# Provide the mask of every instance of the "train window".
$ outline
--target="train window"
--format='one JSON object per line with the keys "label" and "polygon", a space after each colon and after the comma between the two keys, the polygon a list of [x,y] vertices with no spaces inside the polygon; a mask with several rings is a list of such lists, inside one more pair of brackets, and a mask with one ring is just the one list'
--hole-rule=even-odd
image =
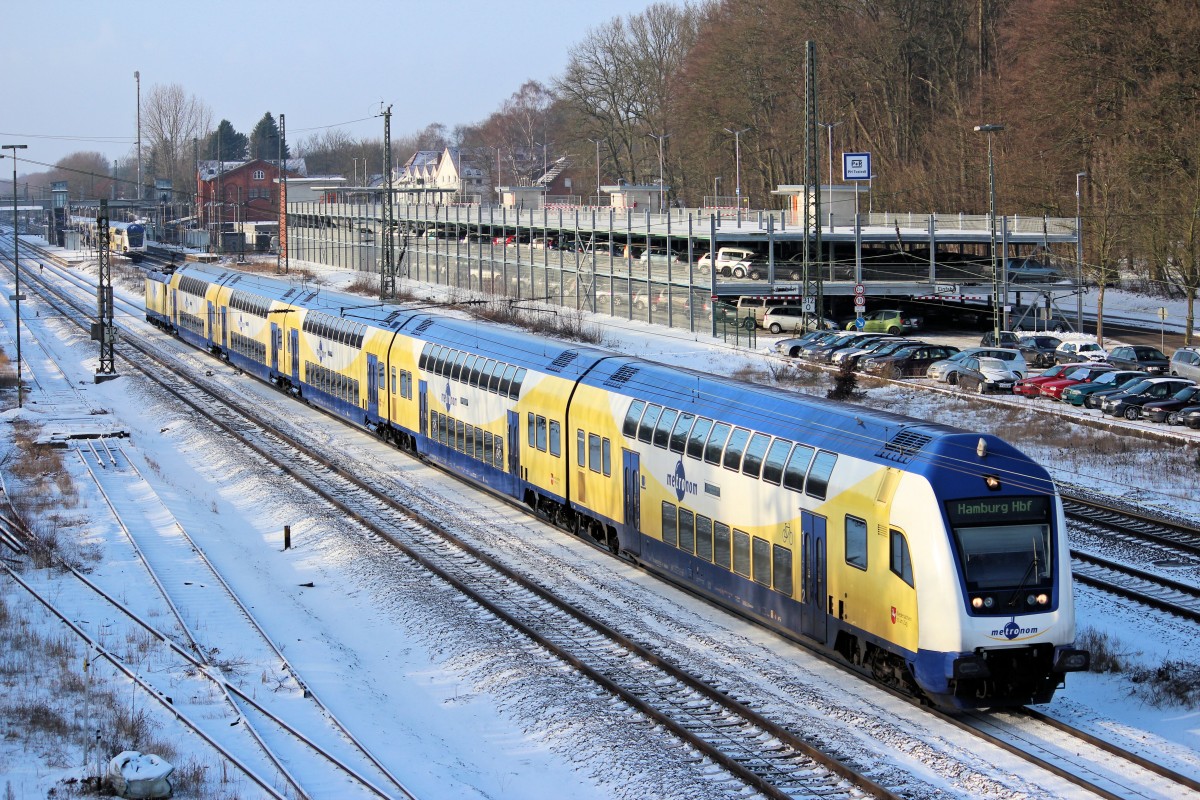
{"label": "train window", "polygon": [[461,420],[456,420],[455,425],[455,449],[461,452],[465,452],[465,423]]}
{"label": "train window", "polygon": [[466,382],[473,387],[479,387],[481,369],[486,363],[485,357],[478,357],[472,364],[470,368],[470,374],[467,379]]}
{"label": "train window", "polygon": [[714,426],[704,450],[704,458],[707,463],[716,464],[721,464],[721,457],[726,440],[733,426],[723,423],[716,423]]}
{"label": "train window", "polygon": [[754,537],[752,546],[753,552],[752,564],[754,581],[765,586],[771,586],[771,548],[769,540],[759,537]]}
{"label": "train window", "polygon": [[586,443],[585,432],[581,429],[577,429],[577,441],[576,445],[577,453],[577,465],[582,468],[586,466]]}
{"label": "train window", "polygon": [[892,571],[910,586],[914,586],[914,581],[910,553],[906,539],[903,533],[895,529],[890,530],[890,562]]}
{"label": "train window", "polygon": [[730,527],[723,522],[713,523],[713,565],[725,567],[726,570],[730,569]]}
{"label": "train window", "polygon": [[798,445],[792,452],[785,469],[783,479],[783,485],[787,488],[799,492],[803,491],[806,473],[815,451],[812,447],[804,445]]}
{"label": "train window", "polygon": [[775,544],[772,551],[773,562],[774,586],[775,590],[788,596],[793,595],[792,558],[792,553],[790,549]]}
{"label": "train window", "polygon": [[523,382],[527,372],[525,368],[518,368],[511,381],[508,395],[510,399],[518,399]]}
{"label": "train window", "polygon": [[743,473],[758,479],[771,437],[767,434],[755,433],[752,437],[745,453],[742,468]]}
{"label": "train window", "polygon": [[448,430],[452,425],[452,421],[448,419],[445,414],[439,414],[439,442],[444,445],[448,445],[451,444],[448,437]]}
{"label": "train window", "polygon": [[552,420],[549,423],[549,451],[552,456],[557,457],[561,456],[561,441],[560,422]]}
{"label": "train window", "polygon": [[611,476],[611,440],[605,437],[602,441],[602,474],[606,476]]}
{"label": "train window", "polygon": [[391,368],[390,383],[390,393],[394,395],[397,393],[397,369],[394,367]]}
{"label": "train window", "polygon": [[713,420],[705,418],[698,418],[693,426],[688,438],[686,450],[688,456],[697,459],[702,459],[705,443],[713,425]]}
{"label": "train window", "polygon": [[695,549],[695,544],[694,513],[681,507],[678,514],[679,520],[679,545],[680,549],[688,553],[694,553]]}
{"label": "train window", "polygon": [[464,452],[470,457],[474,457],[475,431],[476,430],[474,426],[467,424],[465,432],[465,441]]}
{"label": "train window", "polygon": [[595,472],[600,472],[600,459],[601,455],[600,451],[601,437],[594,434],[589,434],[588,439],[588,458],[589,468]]}
{"label": "train window", "polygon": [[736,428],[730,437],[726,446],[723,464],[725,468],[737,471],[741,465],[743,451],[750,436],[750,432],[743,428]]}
{"label": "train window", "polygon": [[867,570],[867,525],[865,521],[849,516],[845,516],[845,560],[847,564],[862,570]]}
{"label": "train window", "polygon": [[679,412],[673,409],[665,409],[662,414],[656,427],[653,434],[653,445],[657,447],[666,448],[668,444],[671,432],[678,416]]}
{"label": "train window", "polygon": [[775,439],[768,451],[763,467],[762,476],[763,480],[776,485],[780,484],[789,452],[792,446],[792,442],[781,439]]}
{"label": "train window", "polygon": [[463,365],[460,375],[461,382],[465,384],[470,384],[470,380],[473,368],[477,360],[483,360],[483,358],[473,355],[469,355]]}
{"label": "train window", "polygon": [[479,388],[487,391],[491,391],[491,383],[494,373],[499,365],[494,360],[488,359],[483,366],[481,370],[479,382]]}
{"label": "train window", "polygon": [[451,379],[457,381],[460,379],[462,368],[467,359],[469,354],[465,352],[459,352],[454,362],[451,375]]}
{"label": "train window", "polygon": [[822,499],[826,498],[830,478],[837,460],[837,454],[826,451],[818,451],[807,479],[806,488],[806,494],[815,498]]}
{"label": "train window", "polygon": [[710,562],[713,557],[713,527],[712,520],[702,515],[696,515],[696,555]]}
{"label": "train window", "polygon": [[434,373],[440,376],[444,374],[446,360],[450,353],[450,351],[446,348],[442,347],[436,355],[433,369]]}
{"label": "train window", "polygon": [[512,396],[511,390],[512,388],[512,381],[517,369],[514,365],[506,365],[503,371],[499,385],[498,391],[501,396]]}
{"label": "train window", "polygon": [[540,451],[547,452],[547,419],[539,414],[536,418],[536,448]]}
{"label": "train window", "polygon": [[499,393],[499,389],[506,365],[501,362],[496,362],[489,359],[488,364],[488,368],[490,375],[488,390],[494,393]]}
{"label": "train window", "polygon": [[750,535],[734,528],[733,535],[733,572],[746,577],[750,576],[751,561],[750,542]]}
{"label": "train window", "polygon": [[419,358],[419,369],[426,370],[429,360],[429,355],[435,346],[430,343],[426,343],[422,349]]}
{"label": "train window", "polygon": [[527,445],[530,447],[535,447],[536,436],[535,435],[535,415],[531,412],[527,412]]}
{"label": "train window", "polygon": [[485,431],[483,439],[483,449],[484,461],[487,463],[492,464],[494,460],[494,451],[493,434]]}
{"label": "train window", "polygon": [[687,440],[688,434],[695,418],[693,414],[684,412],[680,414],[677,420],[670,436],[669,448],[672,452],[683,453]]}
{"label": "train window", "polygon": [[662,541],[673,546],[677,546],[677,506],[665,501],[662,504]]}
{"label": "train window", "polygon": [[638,432],[638,440],[642,442],[650,443],[652,438],[652,434],[662,412],[662,406],[651,404],[648,407],[641,421]]}
{"label": "train window", "polygon": [[495,450],[494,457],[494,465],[499,469],[504,470],[504,438],[500,435],[496,435],[494,438],[494,446]]}

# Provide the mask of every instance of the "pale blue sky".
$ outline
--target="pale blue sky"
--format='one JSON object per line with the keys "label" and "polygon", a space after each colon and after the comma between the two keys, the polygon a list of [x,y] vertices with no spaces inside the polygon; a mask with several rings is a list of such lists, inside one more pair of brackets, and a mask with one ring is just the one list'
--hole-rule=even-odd
{"label": "pale blue sky", "polygon": [[0,12],[0,142],[29,144],[21,159],[50,164],[74,151],[95,149],[112,161],[130,153],[136,138],[136,70],[140,71],[143,102],[153,85],[178,83],[213,109],[213,124],[225,117],[247,135],[265,111],[286,114],[288,141],[295,142],[324,126],[342,127],[355,136],[383,136],[380,100],[393,105],[392,132],[397,137],[439,121],[448,127],[481,121],[528,78],[546,82],[562,73],[569,50],[592,29],[616,17],[643,11],[653,0],[509,0],[382,1],[374,0],[264,2],[255,0],[206,0],[201,4],[168,0],[89,3],[78,0],[10,0]]}

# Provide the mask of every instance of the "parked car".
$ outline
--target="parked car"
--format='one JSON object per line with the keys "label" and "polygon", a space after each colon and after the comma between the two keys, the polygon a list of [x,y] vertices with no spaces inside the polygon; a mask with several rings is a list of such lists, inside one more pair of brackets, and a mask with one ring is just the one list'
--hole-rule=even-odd
{"label": "parked car", "polygon": [[1195,384],[1189,379],[1168,376],[1147,378],[1124,392],[1106,398],[1101,407],[1103,413],[1115,416],[1122,416],[1130,420],[1137,420],[1141,415],[1142,407],[1149,402],[1166,399],[1185,387]]}
{"label": "parked car", "polygon": [[1105,399],[1113,395],[1127,391],[1140,382],[1152,376],[1145,373],[1135,373],[1114,387],[1091,392],[1084,399],[1084,407],[1090,409],[1100,409]]}
{"label": "parked car", "polygon": [[808,345],[800,352],[800,358],[810,361],[819,362],[824,361],[827,354],[844,347],[871,342],[879,338],[880,334],[870,334],[859,332],[841,332],[839,336],[832,337],[821,342]]}
{"label": "parked car", "polygon": [[1055,361],[1060,364],[1067,363],[1074,363],[1084,361],[1103,361],[1107,355],[1107,351],[1096,342],[1081,342],[1063,341],[1055,351]]}
{"label": "parked car", "polygon": [[[920,328],[922,324],[921,318],[907,314],[900,310],[889,309],[875,311],[864,315],[865,323],[862,332],[883,332],[896,335],[912,332]],[[856,320],[852,320],[845,325],[846,330],[857,330]]]}
{"label": "parked car", "polygon": [[846,348],[836,351],[831,358],[831,363],[838,368],[848,364],[851,369],[857,369],[862,359],[877,356],[889,355],[903,347],[914,344],[924,344],[918,340],[888,336],[862,346]]}
{"label": "parked car", "polygon": [[1053,307],[1048,310],[1044,307],[1026,306],[1019,306],[1012,309],[1009,313],[1009,319],[1013,330],[1019,332],[1034,331],[1065,332],[1073,329],[1071,321],[1058,308]]}
{"label": "parked car", "polygon": [[1011,392],[1015,382],[1021,378],[1020,374],[1014,371],[1012,362],[997,358],[982,356],[969,356],[962,360],[957,383],[962,389],[982,394],[992,391],[1002,391]]}
{"label": "parked car", "polygon": [[981,337],[980,346],[985,347],[1019,348],[1019,338],[1016,333],[1009,331],[1000,331],[998,337],[995,331],[988,331]]}
{"label": "parked car", "polygon": [[1025,258],[1008,258],[1005,263],[1008,283],[1055,283],[1062,279],[1062,273],[1056,268],[1039,261],[1032,257]]}
{"label": "parked car", "polygon": [[1075,367],[1086,366],[1087,362],[1082,363],[1076,363],[1058,364],[1048,369],[1039,376],[1027,377],[1017,382],[1014,386],[1014,394],[1035,398],[1040,396],[1040,385],[1061,376]]}
{"label": "parked car", "polygon": [[1036,368],[1048,367],[1054,364],[1054,352],[1063,341],[1056,337],[1044,335],[1019,336],[1017,347],[1024,355],[1027,362],[1032,364]]}
{"label": "parked car", "polygon": [[931,363],[950,357],[959,350],[955,347],[929,344],[915,344],[898,350],[891,355],[872,357],[863,362],[863,368],[867,373],[891,377],[899,377],[923,375]]}
{"label": "parked car", "polygon": [[1107,356],[1106,361],[1112,365],[1128,369],[1138,369],[1153,374],[1165,374],[1168,370],[1170,363],[1166,355],[1156,348],[1144,345],[1128,345],[1114,348]]}
{"label": "parked car", "polygon": [[1180,423],[1191,429],[1200,429],[1200,405],[1193,405],[1182,409],[1179,413]]}
{"label": "parked car", "polygon": [[[743,278],[747,276],[747,269],[751,263],[763,260],[761,255],[752,249],[733,247],[722,247],[717,250],[715,262],[716,274],[727,277]],[[712,267],[711,252],[706,252],[700,256],[696,266],[704,271]]]}
{"label": "parked car", "polygon": [[1119,391],[1121,386],[1132,380],[1138,380],[1148,377],[1147,373],[1134,370],[1128,370],[1114,369],[1101,374],[1091,381],[1074,385],[1066,388],[1061,393],[1060,400],[1071,405],[1083,407],[1091,395],[1102,394],[1109,391]]}
{"label": "parked car", "polygon": [[964,349],[948,359],[933,363],[928,369],[926,375],[930,378],[953,385],[957,384],[958,377],[963,361],[970,357],[984,357],[1000,359],[1010,363],[1012,371],[1016,373],[1018,380],[1029,372],[1023,354],[1016,349],[977,347]]}
{"label": "parked car", "polygon": [[1062,391],[1076,385],[1090,382],[1095,380],[1104,373],[1114,371],[1115,367],[1101,363],[1094,363],[1078,367],[1058,377],[1042,383],[1039,387],[1040,396],[1055,400],[1061,400]]}
{"label": "parked car", "polygon": [[1189,406],[1200,405],[1200,385],[1193,385],[1181,389],[1169,398],[1146,403],[1143,407],[1143,414],[1152,422],[1160,423],[1164,422],[1170,425],[1182,425],[1181,412]]}
{"label": "parked car", "polygon": [[773,334],[802,332],[813,328],[838,329],[837,323],[830,319],[819,320],[812,313],[806,314],[801,306],[778,306],[766,309],[762,321],[762,327]]}
{"label": "parked car", "polygon": [[1186,347],[1178,349],[1171,357],[1169,368],[1170,374],[1200,381],[1200,349],[1192,347]]}
{"label": "parked car", "polygon": [[664,247],[652,246],[642,251],[638,260],[644,264],[650,263],[664,266],[669,263],[676,264],[684,263],[679,254]]}
{"label": "parked car", "polygon": [[825,331],[813,331],[799,337],[783,339],[776,342],[773,347],[776,353],[790,356],[794,358],[798,357],[803,348],[816,341],[822,341],[843,334],[839,331],[827,330]]}
{"label": "parked car", "polygon": [[846,350],[857,349],[874,344],[879,341],[895,338],[887,334],[855,334],[856,337],[837,345],[831,345],[813,354],[810,359],[817,363],[832,363],[833,355]]}

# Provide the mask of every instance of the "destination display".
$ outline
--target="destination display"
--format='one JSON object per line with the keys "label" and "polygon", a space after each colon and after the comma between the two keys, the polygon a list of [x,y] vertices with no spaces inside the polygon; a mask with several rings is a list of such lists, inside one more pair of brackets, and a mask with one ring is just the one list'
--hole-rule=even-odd
{"label": "destination display", "polygon": [[1045,522],[1049,520],[1051,498],[1047,496],[1014,496],[1010,497],[987,497],[947,501],[947,513],[952,525],[956,527],[1002,523],[1025,522]]}

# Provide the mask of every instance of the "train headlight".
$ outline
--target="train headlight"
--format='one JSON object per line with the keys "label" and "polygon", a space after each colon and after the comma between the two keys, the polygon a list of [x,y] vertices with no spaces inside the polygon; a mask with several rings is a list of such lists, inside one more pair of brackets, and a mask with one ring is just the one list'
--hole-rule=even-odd
{"label": "train headlight", "polygon": [[990,596],[984,598],[983,603],[985,607],[989,609],[994,606],[994,599]]}
{"label": "train headlight", "polygon": [[1027,605],[1034,605],[1037,601],[1036,595],[1029,594],[1026,599]]}
{"label": "train headlight", "polygon": [[973,608],[978,609],[982,607],[983,603],[982,598],[978,597],[973,597],[971,603]]}
{"label": "train headlight", "polygon": [[1048,595],[1044,593],[1040,593],[1042,594],[1037,595],[1036,600],[1039,605],[1047,605],[1049,600]]}

